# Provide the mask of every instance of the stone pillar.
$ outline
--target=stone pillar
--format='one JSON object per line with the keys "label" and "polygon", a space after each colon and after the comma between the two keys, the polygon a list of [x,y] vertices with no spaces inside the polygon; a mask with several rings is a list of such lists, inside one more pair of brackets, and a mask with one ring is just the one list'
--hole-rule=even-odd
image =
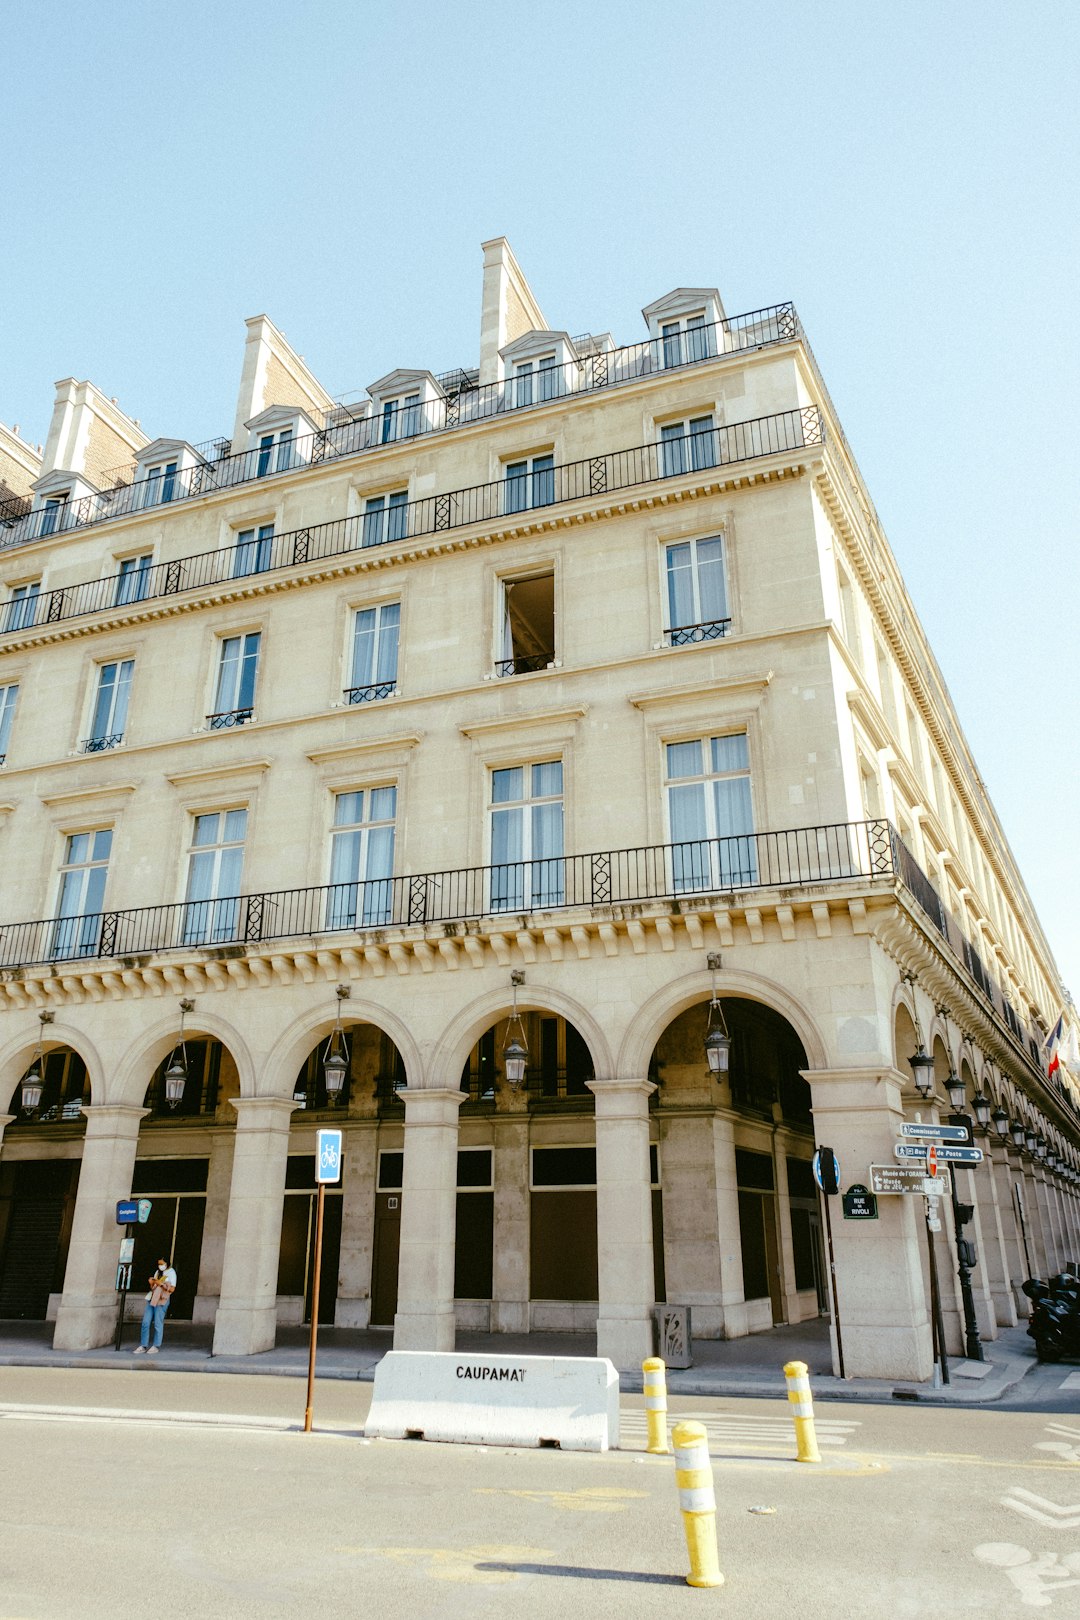
{"label": "stone pillar", "polygon": [[394,1348],[400,1350],[453,1351],[456,1340],[454,1286],[459,1108],[466,1095],[461,1090],[407,1087],[398,1092],[405,1104],[404,1155],[398,1281],[398,1300],[394,1326]]}
{"label": "stone pillar", "polygon": [[[784,1321],[790,1324],[799,1321],[798,1291],[795,1279],[794,1255],[786,1153],[784,1146],[774,1130],[772,1148],[776,1204],[781,1290],[784,1303]],[[774,1114],[780,1114],[779,1105],[774,1103]]]}
{"label": "stone pillar", "polygon": [[1043,1275],[1048,1277],[1059,1271],[1058,1248],[1050,1214],[1045,1179],[1037,1163],[1032,1166],[1031,1178],[1034,1200],[1037,1204],[1045,1258]]}
{"label": "stone pillar", "polygon": [[599,1310],[597,1322],[597,1355],[608,1357],[618,1369],[637,1370],[654,1348],[653,1309],[655,1302],[648,1099],[656,1087],[646,1079],[616,1079],[588,1083],[596,1099],[597,1225]]}
{"label": "stone pillar", "polygon": [[366,1328],[370,1322],[377,1160],[377,1120],[346,1126],[343,1144],[342,1215],[338,1292],[334,1320],[337,1327]]}
{"label": "stone pillar", "polygon": [[527,1116],[496,1117],[493,1122],[494,1235],[491,1331],[503,1333],[527,1333],[530,1328],[530,1224],[529,1123]]}
{"label": "stone pillar", "polygon": [[983,1140],[984,1161],[974,1176],[980,1212],[983,1247],[980,1257],[983,1264],[998,1327],[1016,1326],[1017,1319],[1013,1279],[1017,1276],[1015,1242],[1010,1247],[1009,1234],[1014,1225],[1009,1208],[1002,1205],[1005,1195],[1011,1196],[1006,1169],[1004,1180],[1000,1174],[1000,1155],[1007,1155],[1005,1148],[988,1135]]}
{"label": "stone pillar", "polygon": [[711,1119],[703,1110],[696,1110],[684,1116],[661,1115],[659,1120],[665,1274],[667,1298],[673,1304],[688,1304],[692,1309],[692,1330],[694,1338],[717,1339],[723,1337],[724,1317],[717,1215],[716,1162]]}
{"label": "stone pillar", "polygon": [[1045,1278],[1051,1273],[1050,1253],[1037,1186],[1032,1167],[1021,1158],[1022,1193],[1028,1230],[1028,1237],[1034,1276]]}
{"label": "stone pillar", "polygon": [[733,1339],[748,1335],[748,1325],[741,1251],[741,1227],[739,1211],[733,1117],[717,1114],[713,1123],[713,1141],[717,1228],[719,1239],[719,1259],[724,1339]]}
{"label": "stone pillar", "polygon": [[213,1355],[247,1355],[273,1348],[276,1336],[277,1281],[290,1123],[295,1104],[290,1097],[232,1098],[237,1114],[228,1217],[221,1277],[221,1291],[213,1344]]}
{"label": "stone pillar", "polygon": [[225,1248],[234,1152],[235,1130],[230,1128],[214,1130],[211,1139],[208,1169],[206,1203],[197,1291],[193,1309],[193,1323],[214,1323],[220,1299],[222,1271]]}
{"label": "stone pillar", "polygon": [[81,1350],[109,1344],[115,1331],[118,1303],[115,1287],[121,1231],[116,1222],[115,1202],[130,1197],[140,1122],[148,1111],[137,1106],[100,1104],[83,1106],[87,1122],[63,1292],[58,1310],[53,1342],[54,1349]]}
{"label": "stone pillar", "polygon": [[[929,1299],[923,1268],[926,1245],[922,1196],[895,1195],[879,1197],[877,1222],[844,1222],[840,1217],[838,1199],[832,1199],[832,1223],[846,1376],[925,1381],[932,1377],[933,1361]],[[869,1164],[889,1158],[903,1118],[903,1077],[895,1068],[881,1067],[803,1071],[811,1087],[817,1140],[832,1147],[840,1160],[843,1182],[870,1182]],[[939,1269],[944,1293],[948,1291],[949,1259],[940,1240]],[[838,1372],[834,1335],[834,1370]]]}

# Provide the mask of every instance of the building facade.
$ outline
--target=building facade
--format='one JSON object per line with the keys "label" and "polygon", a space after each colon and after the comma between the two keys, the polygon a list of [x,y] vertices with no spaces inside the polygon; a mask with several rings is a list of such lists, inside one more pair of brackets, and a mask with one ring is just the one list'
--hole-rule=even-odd
{"label": "building facade", "polygon": [[[386,1327],[398,1348],[452,1348],[458,1326],[500,1332],[581,1331],[624,1368],[651,1353],[655,1303],[690,1304],[695,1337],[734,1337],[832,1312],[814,1141],[835,1149],[845,1189],[892,1159],[902,1122],[943,1118],[959,1081],[984,1158],[956,1175],[978,1251],[973,1304],[984,1337],[1017,1320],[1020,1281],[1078,1255],[1079,1094],[1065,1069],[1048,1077],[1042,1047],[1064,1001],[1054,962],[792,305],[728,317],[714,288],[680,288],[645,307],[646,337],[626,346],[549,327],[505,239],[485,243],[479,365],[447,373],[402,368],[335,404],[266,316],[249,321],[233,435],[205,444],[148,435],[88,381],[59,383],[50,438],[0,512],[0,1094],[0,1317],[50,1318],[58,1348],[108,1343],[116,1318],[117,1199],[150,1197],[135,1270],[168,1248],[180,1276],[174,1314],[212,1324],[216,1353],[257,1353],[286,1321]],[[933,1360],[923,1198],[882,1195],[875,1221],[831,1221],[847,1373],[927,1379]],[[330,1194],[321,1299],[311,1289],[314,1131],[329,1122],[345,1130],[344,1181]],[[941,1279],[948,1346],[963,1342],[953,1263]],[[704,1040],[722,1017],[731,1046],[727,1072],[710,1072]],[[329,1049],[346,1056],[340,1096],[326,1093]],[[507,1081],[509,1046],[525,1049],[523,1084]]]}

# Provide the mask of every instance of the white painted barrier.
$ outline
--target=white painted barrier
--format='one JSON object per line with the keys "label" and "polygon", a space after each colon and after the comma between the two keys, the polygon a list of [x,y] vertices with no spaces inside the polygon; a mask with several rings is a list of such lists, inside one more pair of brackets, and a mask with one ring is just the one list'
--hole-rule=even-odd
{"label": "white painted barrier", "polygon": [[528,1447],[550,1444],[569,1450],[604,1451],[619,1444],[619,1379],[614,1365],[605,1358],[568,1358],[452,1353],[391,1351],[376,1366],[372,1400],[364,1431],[368,1437],[400,1438],[421,1437],[431,1440]]}

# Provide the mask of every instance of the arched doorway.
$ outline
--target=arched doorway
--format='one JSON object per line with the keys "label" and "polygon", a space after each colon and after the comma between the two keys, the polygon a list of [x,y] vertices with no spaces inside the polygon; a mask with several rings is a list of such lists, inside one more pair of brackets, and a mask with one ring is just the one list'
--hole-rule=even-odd
{"label": "arched doorway", "polygon": [[29,1113],[21,1107],[21,1082],[15,1087],[6,1111],[14,1116],[6,1129],[0,1169],[0,1320],[52,1320],[62,1292],[86,1125],[82,1105],[90,1102],[90,1086],[84,1059],[69,1046],[60,1045],[41,1054],[42,1091],[39,1106]]}

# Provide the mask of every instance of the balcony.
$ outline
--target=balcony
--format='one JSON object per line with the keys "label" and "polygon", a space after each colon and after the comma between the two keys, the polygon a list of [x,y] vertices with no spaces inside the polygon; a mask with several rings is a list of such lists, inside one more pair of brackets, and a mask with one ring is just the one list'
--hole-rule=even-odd
{"label": "balcony", "polygon": [[895,878],[894,834],[887,821],[870,821],[694,841],[239,896],[204,899],[76,917],[10,924],[0,928],[0,970],[54,964],[73,959],[127,957],[207,946],[255,946],[287,939],[524,915],[537,911],[614,906],[651,901],[707,901],[716,895],[770,887],[797,887]]}
{"label": "balcony", "polygon": [[79,745],[80,751],[87,754],[108,751],[120,746],[123,741],[123,733],[89,737],[82,740]]}
{"label": "balcony", "polygon": [[396,680],[392,679],[367,685],[345,689],[343,694],[347,704],[353,705],[376,701],[389,697],[396,691]]}
{"label": "balcony", "polygon": [[469,374],[460,371],[439,399],[377,415],[353,415],[346,406],[334,409],[319,432],[271,447],[227,454],[228,441],[216,440],[199,447],[200,463],[162,478],[127,480],[64,506],[27,511],[25,502],[15,498],[0,508],[0,549],[110,521],[175,502],[226,490],[252,481],[347,457],[432,433],[438,433],[712,361],[717,358],[786,342],[803,336],[793,303],[785,303],[744,314],[674,337],[647,341],[591,355],[566,365],[480,387],[472,385]]}
{"label": "balcony", "polygon": [[254,710],[250,707],[224,711],[206,716],[207,730],[216,731],[237,728],[251,721],[253,717]]}
{"label": "balcony", "polygon": [[731,618],[683,626],[673,627],[667,632],[668,644],[673,647],[686,645],[706,643],[724,638],[730,629]]}
{"label": "balcony", "polygon": [[[276,571],[480,523],[497,523],[513,517],[528,523],[529,516],[578,499],[599,498],[638,486],[669,482],[679,478],[699,479],[714,469],[824,444],[825,428],[818,407],[805,407],[694,434],[693,468],[671,465],[670,446],[654,442],[545,469],[534,505],[521,507],[521,479],[509,478],[411,501],[395,508],[395,526],[373,528],[364,514],[279,533],[261,543],[259,578]],[[109,611],[123,604],[120,574],[81,582],[8,605],[1,635]],[[236,581],[235,545],[157,564],[140,574],[138,604]]]}

